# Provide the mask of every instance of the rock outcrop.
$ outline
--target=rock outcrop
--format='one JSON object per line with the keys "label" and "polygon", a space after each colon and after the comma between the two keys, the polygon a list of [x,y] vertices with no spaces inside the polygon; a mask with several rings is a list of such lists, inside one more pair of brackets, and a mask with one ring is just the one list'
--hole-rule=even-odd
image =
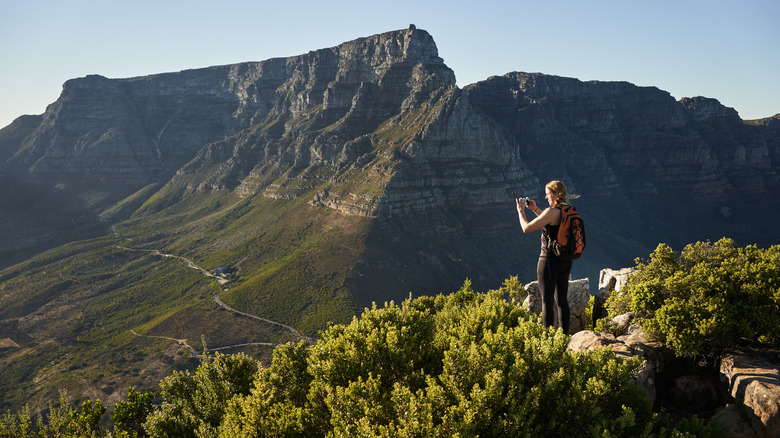
{"label": "rock outcrop", "polygon": [[[727,387],[729,393],[738,404],[744,406],[743,413],[739,418],[746,419],[750,429],[756,432],[756,437],[775,437],[780,436],[780,356],[776,352],[753,352],[733,350],[726,352],[721,361],[720,370],[721,380]],[[731,428],[735,432],[748,428],[736,421],[736,427]],[[727,421],[722,421],[729,426],[734,425],[734,421]],[[730,416],[734,414],[726,412],[722,416]]]}
{"label": "rock outcrop", "polygon": [[[590,298],[589,278],[574,280],[569,281],[568,300],[570,311],[569,333],[572,334],[583,330],[590,322],[586,320],[590,317],[586,312]],[[542,311],[542,298],[539,286],[538,281],[534,281],[523,286],[527,294],[522,304],[525,309],[532,313],[541,315]],[[561,323],[557,305],[554,314],[555,328],[561,327]]]}
{"label": "rock outcrop", "polygon": [[720,424],[726,431],[729,438],[747,437],[764,438],[777,437],[780,432],[780,361],[776,353],[769,353],[774,359],[767,359],[767,352],[728,351],[721,360],[720,379],[715,379],[706,369],[699,367],[687,360],[677,357],[660,343],[648,341],[637,326],[633,326],[629,334],[615,338],[612,334],[594,332],[589,330],[579,332],[573,335],[569,343],[569,348],[575,351],[589,351],[602,348],[610,348],[619,357],[637,356],[647,362],[636,378],[637,385],[645,391],[651,402],[681,416],[696,415]]}
{"label": "rock outcrop", "polygon": [[[780,431],[780,357],[776,350],[727,350],[720,359],[719,370],[698,364],[691,358],[678,357],[660,342],[648,339],[637,325],[632,325],[629,317],[625,323],[627,334],[616,337],[611,334],[585,330],[574,333],[569,341],[569,348],[575,351],[589,351],[608,347],[619,357],[639,357],[647,362],[636,378],[636,384],[646,392],[650,401],[657,407],[662,407],[680,416],[696,415],[720,424],[731,438],[745,437],[766,438],[779,436]],[[603,269],[600,276],[599,293],[603,296],[619,292],[633,270],[628,268],[619,270]]]}
{"label": "rock outcrop", "polygon": [[660,343],[648,341],[640,330],[635,329],[623,336],[616,338],[613,334],[595,332],[591,330],[584,330],[574,333],[569,342],[569,349],[576,351],[591,351],[602,348],[609,348],[619,357],[627,358],[636,356],[647,361],[644,367],[636,377],[636,384],[644,390],[651,404],[655,404],[658,397],[657,390],[657,375],[663,365],[673,354],[667,350],[663,349]]}
{"label": "rock outcrop", "polygon": [[[607,268],[601,270],[599,275],[598,288],[594,297],[593,317],[594,321],[606,317],[607,313],[605,306],[607,300],[612,293],[617,293],[628,281],[630,275],[636,270],[633,268],[624,268],[616,270]],[[624,323],[620,326],[628,327],[628,323]]]}

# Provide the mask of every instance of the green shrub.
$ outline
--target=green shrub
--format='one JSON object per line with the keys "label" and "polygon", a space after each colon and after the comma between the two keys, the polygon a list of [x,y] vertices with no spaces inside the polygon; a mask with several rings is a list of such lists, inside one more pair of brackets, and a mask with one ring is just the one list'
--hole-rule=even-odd
{"label": "green shrub", "polygon": [[[315,345],[289,343],[275,348],[270,366],[264,367],[244,354],[207,356],[195,372],[175,372],[160,383],[162,404],[152,408],[153,393],[128,392],[128,401],[116,404],[113,437],[194,437],[463,436],[502,437],[513,436],[660,437],[715,436],[711,426],[701,421],[684,422],[676,429],[668,415],[652,412],[645,394],[632,381],[643,365],[638,358],[620,360],[608,349],[591,352],[573,352],[567,348],[569,338],[560,331],[543,327],[536,316],[528,315],[520,306],[507,301],[502,290],[476,294],[467,281],[459,291],[447,296],[409,298],[400,307],[391,302],[380,309],[375,305],[347,324],[329,326]],[[104,410],[101,401],[83,403],[80,413],[67,406],[63,393],[59,407],[52,406],[47,423],[39,415],[34,422],[28,411],[0,416],[0,437],[105,437],[110,433],[98,425]]]}
{"label": "green shrub", "polygon": [[114,418],[114,431],[117,436],[132,438],[144,437],[148,436],[143,428],[143,424],[149,414],[153,409],[152,403],[155,396],[153,392],[138,393],[131,386],[128,391],[127,401],[120,401],[114,407],[113,420]]}
{"label": "green shrub", "polygon": [[223,355],[218,353],[212,358],[206,357],[194,374],[176,371],[161,381],[160,386],[164,402],[150,413],[142,427],[152,437],[192,437],[215,436],[216,429],[221,422],[229,402],[233,397],[248,394],[254,380],[259,363],[242,353],[234,355]]}
{"label": "green shrub", "polygon": [[67,401],[66,392],[61,390],[58,405],[50,404],[47,418],[40,414],[34,417],[30,413],[29,408],[26,407],[16,414],[6,413],[0,418],[0,438],[56,437],[61,438],[96,438],[106,436],[106,431],[100,425],[100,421],[106,409],[100,400],[93,401],[89,400],[82,403],[81,411],[74,410]]}
{"label": "green shrub", "polygon": [[606,306],[611,316],[630,311],[636,314],[637,321],[647,334],[663,341],[681,355],[716,355],[724,348],[757,339],[761,342],[776,343],[780,338],[780,246],[773,246],[763,251],[754,245],[739,248],[733,240],[724,238],[713,244],[698,242],[686,246],[678,256],[668,245],[660,244],[645,264],[637,259],[637,269],[621,292],[610,297]]}
{"label": "green shrub", "polygon": [[588,302],[583,314],[584,325],[583,330],[594,330],[594,316],[595,296],[591,295]]}
{"label": "green shrub", "polygon": [[514,302],[518,303],[522,303],[528,295],[523,286],[520,282],[517,276],[512,276],[506,279],[505,279],[499,291],[507,296]]}
{"label": "green shrub", "polygon": [[219,434],[224,437],[307,436],[599,436],[683,436],[664,426],[664,418],[651,412],[646,396],[631,382],[641,366],[639,359],[619,360],[609,351],[577,353],[567,349],[568,337],[557,331],[545,328],[518,306],[507,302],[499,291],[482,294],[473,292],[468,283],[453,295],[407,299],[400,307],[390,302],[383,308],[373,307],[347,325],[332,325],[311,348],[302,343],[276,348],[271,366],[260,371],[249,396],[232,398]]}

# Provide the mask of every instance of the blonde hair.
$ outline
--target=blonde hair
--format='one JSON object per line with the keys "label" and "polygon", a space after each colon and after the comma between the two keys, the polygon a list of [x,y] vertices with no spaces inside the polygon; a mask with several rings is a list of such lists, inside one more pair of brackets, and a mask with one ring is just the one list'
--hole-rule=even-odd
{"label": "blonde hair", "polygon": [[579,195],[569,194],[564,183],[558,180],[552,180],[544,187],[556,196],[554,208],[562,204],[567,204],[569,200],[576,199],[580,197]]}

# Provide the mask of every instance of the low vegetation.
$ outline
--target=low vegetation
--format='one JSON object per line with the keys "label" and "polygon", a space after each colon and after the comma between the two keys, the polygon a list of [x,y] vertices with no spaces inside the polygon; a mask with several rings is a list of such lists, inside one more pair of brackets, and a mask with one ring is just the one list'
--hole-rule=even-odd
{"label": "low vegetation", "polygon": [[116,404],[112,422],[99,423],[105,408],[100,400],[84,402],[80,411],[67,406],[64,396],[45,419],[23,410],[15,414],[7,413],[0,420],[0,437],[75,436],[159,437],[372,436],[531,436],[658,437],[713,436],[709,426],[695,420],[673,425],[666,414],[653,412],[644,394],[632,381],[642,365],[638,359],[618,360],[610,351],[576,352],[567,349],[568,336],[539,324],[539,320],[505,298],[503,291],[475,292],[468,281],[456,293],[407,300],[399,306],[393,303],[367,309],[348,324],[331,325],[313,346],[289,343],[276,348],[268,367],[243,354],[210,356],[203,360],[197,370],[176,372],[162,380],[160,395],[131,390],[126,401]]}
{"label": "low vegetation", "polygon": [[751,343],[777,344],[780,339],[780,246],[761,249],[753,245],[740,247],[733,240],[724,238],[714,243],[700,242],[688,245],[678,254],[665,244],[660,244],[647,261],[637,260],[636,273],[632,275],[628,285],[608,299],[607,306],[610,317],[632,311],[645,333],[663,341],[680,355],[716,357],[725,348]]}

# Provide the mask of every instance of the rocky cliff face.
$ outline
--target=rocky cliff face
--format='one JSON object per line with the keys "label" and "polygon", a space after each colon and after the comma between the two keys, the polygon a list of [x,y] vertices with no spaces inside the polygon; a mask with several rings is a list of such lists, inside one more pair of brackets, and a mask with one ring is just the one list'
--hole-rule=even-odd
{"label": "rocky cliff face", "polygon": [[[252,143],[259,151],[258,157],[266,162],[287,168],[318,164],[335,165],[355,159],[340,144],[317,132],[337,122],[369,132],[376,128],[366,122],[378,123],[427,98],[430,91],[454,84],[454,75],[438,56],[432,38],[425,31],[410,30],[377,35],[295,57],[126,79],[109,79],[94,75],[65,82],[61,97],[47,109],[40,124],[30,131],[14,161],[38,175],[70,173],[94,180],[133,184],[148,183],[165,171],[177,170],[206,145],[204,156],[221,161],[227,156],[216,153],[227,139],[231,145]],[[268,144],[303,133],[311,134],[305,147],[289,148],[287,144]],[[262,139],[250,135],[262,130]],[[293,119],[293,126],[285,126],[286,119]],[[262,149],[255,144],[264,139]]]}
{"label": "rocky cliff face", "polygon": [[[385,34],[287,60],[288,74],[285,82],[273,86],[247,85],[241,80],[242,112],[252,113],[250,127],[229,138],[209,144],[189,163],[180,170],[178,177],[196,189],[236,190],[246,195],[261,191],[267,196],[284,199],[297,197],[328,180],[328,187],[318,191],[311,204],[339,209],[345,213],[379,217],[418,213],[452,204],[478,207],[486,202],[509,201],[509,188],[528,185],[529,175],[506,131],[469,104],[466,95],[454,86],[454,74],[442,62],[429,35],[418,29]],[[258,98],[254,89],[276,89],[277,96]],[[274,101],[274,106],[248,108],[251,102]],[[261,74],[252,74],[255,84],[260,83]],[[215,173],[209,169],[216,163],[221,167]]]}
{"label": "rocky cliff face", "polygon": [[542,177],[565,174],[575,183],[578,189],[603,198],[612,197],[616,191],[634,195],[652,195],[671,190],[689,190],[699,199],[711,199],[747,192],[766,194],[777,186],[777,163],[772,160],[768,143],[774,137],[765,130],[756,129],[743,123],[734,110],[723,106],[717,100],[698,97],[676,101],[667,93],[652,87],[640,87],[620,82],[588,82],[538,74],[513,73],[500,77],[494,77],[467,88],[471,100],[512,132],[520,144],[523,158],[535,169]]}
{"label": "rocky cliff face", "polygon": [[509,201],[511,188],[526,187],[533,181],[506,131],[471,106],[465,94],[454,86],[454,74],[443,62],[430,35],[421,30],[411,29],[372,36],[295,57],[136,78],[115,80],[94,76],[68,81],[59,100],[48,108],[40,124],[30,131],[11,163],[33,175],[60,179],[65,176],[88,182],[139,187],[177,171],[179,181],[194,189],[235,190],[247,194],[262,190],[270,197],[293,198],[327,180],[358,183],[364,193],[352,193],[345,189],[320,190],[313,203],[369,216],[405,214],[452,204],[477,208],[485,202]]}
{"label": "rocky cliff face", "polygon": [[[588,218],[604,224],[605,238],[617,247],[625,244],[625,236],[634,236],[634,241],[650,250],[660,241],[676,245],[729,235],[744,242],[776,242],[780,235],[753,219],[778,211],[774,195],[780,187],[777,156],[777,134],[770,121],[744,123],[735,111],[712,99],[697,97],[676,101],[667,93],[652,87],[639,87],[623,82],[589,82],[540,74],[512,73],[500,77],[494,77],[466,88],[470,101],[508,130],[519,145],[522,159],[542,181],[561,179],[569,183],[571,190],[584,196],[579,204]],[[642,244],[642,236],[654,236]]]}
{"label": "rocky cliff face", "polygon": [[[25,179],[45,190],[67,191],[90,211],[98,210],[151,183],[170,184],[193,190],[222,191],[248,196],[259,193],[280,200],[306,197],[311,205],[374,218],[423,218],[436,230],[466,230],[476,226],[501,241],[518,238],[512,196],[529,195],[541,199],[544,181],[561,179],[584,198],[578,206],[590,218],[591,254],[598,255],[594,270],[610,264],[615,253],[621,266],[662,240],[674,244],[727,235],[750,242],[776,242],[779,233],[754,216],[778,210],[773,195],[780,186],[777,170],[780,151],[777,119],[746,123],[716,100],[698,97],[675,101],[666,91],[619,82],[589,82],[540,74],[511,73],[459,89],[428,32],[412,28],[359,39],[299,56],[126,79],[107,79],[95,75],[66,82],[61,96],[41,117],[21,119],[0,132],[0,174],[15,180]],[[84,187],[102,193],[84,196]]]}

